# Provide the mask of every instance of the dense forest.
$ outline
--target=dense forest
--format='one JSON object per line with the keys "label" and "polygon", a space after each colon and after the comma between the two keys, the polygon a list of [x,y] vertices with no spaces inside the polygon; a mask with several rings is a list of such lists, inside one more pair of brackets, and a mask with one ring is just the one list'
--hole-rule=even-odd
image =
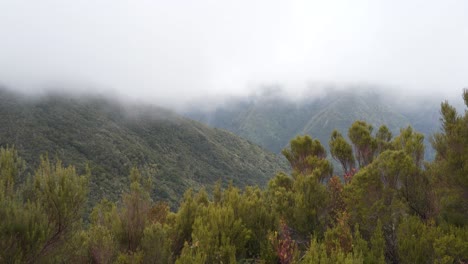
{"label": "dense forest", "polygon": [[[441,132],[433,135],[430,140],[436,154],[434,161],[424,161],[424,136],[408,126],[394,136],[385,125],[375,129],[365,121],[356,121],[349,127],[347,135],[334,130],[326,143],[307,135],[294,137],[282,152],[293,171],[276,174],[264,187],[251,187],[239,188],[232,184],[228,186],[218,183],[199,190],[187,190],[176,210],[171,210],[166,200],[153,200],[151,194],[159,181],[137,167],[133,167],[128,177],[130,184],[117,202],[103,199],[95,204],[89,215],[86,210],[93,170],[89,167],[81,172],[45,155],[39,160],[33,173],[25,175],[27,166],[15,148],[4,146],[0,153],[0,262],[5,263],[464,263],[468,261],[468,112],[460,114],[445,101],[441,105]],[[341,167],[342,175],[335,175],[325,144],[333,158]],[[468,91],[464,90],[463,98],[468,108]]]}
{"label": "dense forest", "polygon": [[39,164],[39,156],[47,153],[52,158],[59,157],[65,166],[74,165],[79,173],[83,173],[87,164],[92,172],[89,188],[89,201],[90,207],[105,197],[113,201],[117,201],[129,184],[128,175],[133,166],[138,167],[143,175],[147,176],[158,183],[151,191],[151,199],[164,200],[170,203],[171,208],[176,208],[185,190],[189,188],[199,189],[220,179],[225,187],[231,181],[235,186],[258,185],[265,185],[276,172],[288,169],[287,161],[236,135],[180,116],[169,110],[153,106],[120,101],[97,95],[75,96],[53,93],[37,97],[29,97],[0,88],[0,118],[3,124],[0,128],[0,146],[14,146],[27,165],[24,175],[33,174],[35,169]]}

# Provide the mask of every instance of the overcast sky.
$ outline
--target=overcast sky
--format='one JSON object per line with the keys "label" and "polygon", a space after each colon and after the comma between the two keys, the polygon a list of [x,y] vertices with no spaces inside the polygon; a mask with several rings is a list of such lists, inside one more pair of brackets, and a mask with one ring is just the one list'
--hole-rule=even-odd
{"label": "overcast sky", "polygon": [[55,0],[0,0],[0,82],[16,89],[33,90],[51,86],[72,90],[78,87],[94,87],[124,96],[152,101],[162,104],[182,104],[196,97],[248,93],[261,84],[282,84],[295,93],[310,83],[320,82],[381,84],[403,93],[415,94],[422,91],[426,94],[442,93],[460,95],[462,87],[468,87],[468,0],[367,0],[340,1],[324,0],[285,1],[263,0],[210,1],[152,0]]}

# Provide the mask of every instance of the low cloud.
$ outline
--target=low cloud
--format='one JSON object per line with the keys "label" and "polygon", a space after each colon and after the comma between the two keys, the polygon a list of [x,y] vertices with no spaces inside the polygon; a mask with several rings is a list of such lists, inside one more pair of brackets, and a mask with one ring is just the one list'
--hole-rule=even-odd
{"label": "low cloud", "polygon": [[0,1],[0,83],[24,92],[35,93],[50,89],[83,92],[111,93],[116,96],[179,108],[197,99],[248,95],[257,92],[258,87],[277,83],[291,98],[301,98],[300,94],[313,95],[310,87],[318,87],[317,83],[336,84],[341,87],[353,87],[347,84],[371,84],[388,88],[402,99],[435,96],[446,98],[458,98],[462,88],[468,86],[466,75],[468,71],[468,29],[467,2],[453,0],[443,1],[373,1],[369,0],[349,1],[208,1],[146,1],[102,0],[67,1],[46,0],[29,2],[19,1]]}

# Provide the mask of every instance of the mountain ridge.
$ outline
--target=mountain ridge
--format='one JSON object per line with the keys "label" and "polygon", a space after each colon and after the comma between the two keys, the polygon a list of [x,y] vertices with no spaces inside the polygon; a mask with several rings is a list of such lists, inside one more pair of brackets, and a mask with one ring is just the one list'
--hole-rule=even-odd
{"label": "mountain ridge", "polygon": [[[18,149],[20,155],[30,164],[37,165],[41,154],[48,154],[63,160],[64,164],[73,165],[82,170],[88,161],[92,170],[91,187],[91,201],[94,203],[104,197],[114,200],[118,199],[124,189],[128,187],[128,174],[132,166],[136,166],[154,179],[155,191],[151,194],[155,198],[168,200],[171,204],[175,204],[187,188],[200,188],[204,185],[210,185],[219,179],[225,184],[232,182],[235,186],[256,185],[263,185],[278,171],[287,169],[286,162],[276,155],[230,132],[208,126],[178,115],[174,112],[154,106],[116,103],[103,97],[90,96],[84,97],[68,97],[64,95],[49,95],[39,98],[27,98],[5,90],[0,90],[0,119],[4,122],[0,129],[0,146],[13,145]],[[34,168],[28,168],[29,173],[33,173]]]}
{"label": "mountain ridge", "polygon": [[[333,90],[318,97],[306,98],[296,101],[280,96],[271,96],[265,95],[262,101],[262,95],[255,95],[253,99],[249,97],[239,99],[227,106],[221,104],[217,109],[210,111],[199,111],[195,109],[189,109],[184,114],[189,117],[212,126],[229,130],[258,144],[273,152],[278,153],[289,144],[291,138],[303,134],[308,134],[315,138],[318,138],[327,149],[330,135],[333,130],[337,128],[346,138],[349,126],[356,120],[363,120],[373,125],[375,132],[382,125],[386,125],[394,135],[398,135],[400,130],[410,125],[425,135],[426,149],[426,158],[432,159],[434,154],[429,143],[429,139],[436,130],[436,125],[439,105],[422,105],[414,110],[402,109],[382,92],[362,89],[354,90]],[[426,113],[430,113],[429,117]]]}

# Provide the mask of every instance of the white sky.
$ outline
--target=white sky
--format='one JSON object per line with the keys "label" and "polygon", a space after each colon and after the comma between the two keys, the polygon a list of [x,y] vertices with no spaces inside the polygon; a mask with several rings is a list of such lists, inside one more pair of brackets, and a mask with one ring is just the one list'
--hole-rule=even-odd
{"label": "white sky", "polygon": [[464,0],[345,0],[341,1],[325,0],[284,1],[264,0],[238,0],[234,1],[212,0],[185,1],[179,0],[0,0],[0,82],[13,88],[32,91],[53,85],[71,90],[82,89],[76,87],[95,87],[99,90],[110,90],[119,95],[156,102],[165,105],[179,105],[198,97],[230,94],[239,95],[248,93],[261,84],[284,84],[293,94],[312,82],[355,83],[368,83],[394,87],[399,93],[450,94],[460,95],[462,87],[468,87],[468,1]]}

